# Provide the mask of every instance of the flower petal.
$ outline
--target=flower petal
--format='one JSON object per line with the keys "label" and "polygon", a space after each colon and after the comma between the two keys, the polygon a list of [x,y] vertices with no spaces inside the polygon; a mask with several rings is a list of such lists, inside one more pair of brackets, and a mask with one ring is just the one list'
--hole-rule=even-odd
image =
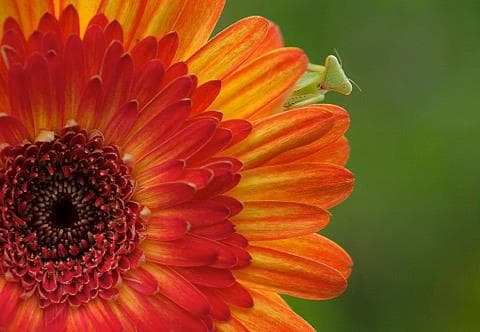
{"label": "flower petal", "polygon": [[252,61],[266,53],[284,46],[283,39],[279,26],[269,20],[269,26],[267,34],[264,39],[254,53],[250,55],[248,61],[242,65],[248,64],[251,60]]}
{"label": "flower petal", "polygon": [[169,159],[187,159],[201,149],[205,145],[206,145],[215,132],[218,125],[218,122],[209,118],[196,120],[179,132],[169,140],[159,146],[150,153],[139,158],[137,166],[140,170],[144,170],[150,165],[154,165],[153,163],[163,162]]}
{"label": "flower petal", "polygon": [[141,243],[147,260],[153,262],[160,264],[176,266],[205,266],[213,263],[217,258],[217,249],[211,243],[199,238],[189,236],[185,236],[184,238],[174,241],[164,242],[145,240]]}
{"label": "flower petal", "polygon": [[334,117],[329,111],[318,108],[304,108],[276,114],[255,122],[251,134],[244,140],[224,153],[241,159],[244,165],[244,169],[247,169],[258,166],[284,152],[313,142],[323,136],[332,128]]}
{"label": "flower petal", "polygon": [[169,217],[151,217],[148,221],[147,234],[147,238],[150,239],[160,241],[170,241],[180,239],[186,234],[190,226],[188,222],[181,218]]}
{"label": "flower petal", "polygon": [[96,115],[101,104],[103,96],[103,84],[100,76],[94,76],[88,81],[80,99],[79,105],[75,113],[73,118],[78,122],[81,127],[88,129],[94,129],[97,120]]}
{"label": "flower petal", "polygon": [[195,315],[201,315],[201,316],[209,314],[210,310],[210,306],[204,294],[197,288],[175,271],[167,267],[163,267],[155,264],[145,264],[144,268],[154,277],[158,284],[160,293],[187,311]]}
{"label": "flower petal", "polygon": [[[12,331],[21,331],[28,327],[32,331],[37,331],[42,330],[43,326],[43,309],[40,308],[38,301],[38,296],[32,296],[20,302],[15,313],[13,313],[13,317],[14,317],[8,326],[8,329]],[[2,311],[2,316],[4,315]]]}
{"label": "flower petal", "polygon": [[227,194],[244,201],[249,200],[273,200],[288,201],[292,198],[299,202],[325,208],[329,208],[337,205],[348,197],[352,191],[354,182],[353,175],[346,169],[339,166],[328,164],[305,163],[299,164],[294,163],[281,165],[260,167],[242,172],[242,181]]}
{"label": "flower petal", "polygon": [[[137,124],[137,128],[134,129],[135,133],[134,135],[130,137],[124,147],[126,152],[135,156],[137,160],[146,155],[159,146],[160,142],[164,142],[166,138],[179,129],[186,119],[190,111],[190,101],[186,99],[183,99],[168,106],[162,110],[152,119],[150,124],[138,130],[138,122]],[[128,136],[127,131],[123,135]],[[143,117],[141,112],[139,117]]]}
{"label": "flower petal", "polygon": [[[167,119],[163,119],[160,114],[164,112],[165,109],[171,105],[176,103],[180,106],[179,102],[184,99],[189,97],[194,88],[194,83],[191,76],[182,76],[173,81],[162,90],[148,103],[142,106],[138,120],[131,132],[128,141],[139,132],[148,126],[155,127],[152,123],[156,116],[160,117],[156,120],[161,120],[166,121]],[[166,77],[168,74],[168,70],[165,75]],[[186,101],[181,102],[185,103]]]}
{"label": "flower petal", "polygon": [[329,145],[335,142],[342,137],[348,128],[350,120],[348,112],[343,108],[333,105],[324,104],[320,105],[315,105],[309,106],[309,109],[323,110],[327,110],[334,116],[334,120],[333,126],[329,132],[317,140],[307,145],[298,147],[295,149],[287,151],[267,162],[267,164],[283,164],[297,161],[303,159],[306,161],[314,161],[309,158],[317,152]]}
{"label": "flower petal", "polygon": [[346,281],[340,272],[324,264],[320,263],[279,251],[253,246],[249,246],[248,250],[252,257],[251,265],[243,269],[233,271],[236,277],[241,282],[246,282],[253,287],[277,292],[283,294],[309,299],[327,299],[336,297],[344,291],[346,287]]}
{"label": "flower petal", "polygon": [[313,206],[299,203],[272,201],[248,201],[243,203],[244,207],[241,213],[233,218],[237,231],[249,240],[257,241],[287,238],[308,234],[316,232],[325,227],[328,223],[330,215],[326,210]]}
{"label": "flower petal", "polygon": [[32,108],[26,87],[27,85],[27,75],[21,64],[16,64],[11,67],[8,73],[8,85],[10,101],[10,114],[20,120],[27,129],[32,138],[35,134],[35,129]]}
{"label": "flower petal", "polygon": [[126,102],[129,95],[130,90],[133,78],[133,62],[131,57],[127,54],[121,56],[120,60],[116,66],[114,71],[109,79],[105,81],[105,91],[103,103],[98,116],[100,119],[98,125],[99,129],[103,129],[118,108]]}
{"label": "flower petal", "polygon": [[203,267],[175,267],[175,270],[192,283],[198,285],[214,288],[226,288],[231,286],[235,283],[235,279],[232,273],[228,270],[202,266]]}
{"label": "flower petal", "polygon": [[[232,309],[232,316],[239,321],[241,325],[250,331],[301,331],[310,332],[316,331],[308,323],[295,313],[287,306],[280,303],[265,295],[265,292],[250,290],[251,293],[254,299],[254,307],[248,310]],[[230,331],[227,329],[222,329],[221,325],[220,331]]]}
{"label": "flower petal", "polygon": [[[159,311],[157,307],[153,304],[154,298],[153,296],[146,296],[136,291],[126,284],[123,284],[119,290],[120,292],[117,300],[110,302],[115,315],[122,318],[122,325],[126,325],[123,330],[129,331],[131,330],[150,331],[166,330],[166,323],[163,316]],[[93,330],[101,331],[102,324],[98,327]],[[85,330],[77,330],[81,332]]]}
{"label": "flower petal", "polygon": [[31,140],[31,137],[27,131],[27,130],[19,120],[14,117],[9,116],[0,114],[0,143],[7,143],[11,145],[16,145],[21,143],[25,140]]}
{"label": "flower petal", "polygon": [[191,184],[183,182],[169,182],[150,187],[137,192],[135,195],[135,199],[141,202],[151,210],[168,208],[188,201],[192,199],[195,193],[195,187]]}
{"label": "flower petal", "polygon": [[84,87],[85,81],[85,64],[83,44],[79,36],[75,35],[70,35],[67,39],[64,52],[65,66],[65,120],[66,121],[73,119],[77,121],[76,116],[76,112],[80,103],[81,93]]}
{"label": "flower petal", "polygon": [[348,278],[351,272],[351,268],[353,264],[352,260],[345,250],[332,241],[318,234],[311,234],[294,238],[281,240],[256,242],[250,242],[255,246],[272,249],[304,258],[327,265],[342,273],[344,278]]}
{"label": "flower petal", "polygon": [[212,106],[214,108],[223,110],[225,119],[238,118],[247,118],[266,105],[272,100],[288,91],[296,82],[305,71],[307,66],[308,60],[302,50],[294,48],[282,48],[265,54],[248,65],[225,78],[222,82],[222,90]]}
{"label": "flower petal", "polygon": [[347,162],[349,157],[350,151],[349,143],[346,137],[342,137],[334,142],[326,145],[315,153],[307,157],[302,158],[301,160],[307,160],[312,162],[327,163],[335,164],[340,166],[344,166]]}
{"label": "flower petal", "polygon": [[0,328],[2,329],[7,327],[14,318],[19,306],[20,302],[21,288],[18,283],[10,282],[6,281],[3,275],[0,278],[0,305],[2,309],[2,313],[0,316]]}
{"label": "flower petal", "polygon": [[139,23],[135,35],[135,39],[142,39],[143,37],[150,36],[160,37],[169,32],[174,30],[172,28],[182,12],[183,9],[187,0],[154,0],[152,1],[145,1],[146,5],[142,19]]}
{"label": "flower petal", "polygon": [[145,269],[145,263],[142,267],[138,267],[129,271],[121,277],[132,289],[133,289],[142,294],[147,295],[151,295],[156,294],[159,290],[160,285],[157,283],[157,279],[146,269]]}
{"label": "flower petal", "polygon": [[2,25],[2,32],[3,30],[3,23],[7,17],[14,17],[20,24],[24,33],[28,36],[33,30],[37,28],[37,23],[46,12],[54,12],[53,2],[49,0],[43,0],[31,2],[27,1],[5,0],[7,1],[2,1],[1,7],[2,7],[0,18]]}
{"label": "flower petal", "polygon": [[139,106],[138,101],[135,100],[128,102],[124,105],[117,111],[113,114],[110,120],[106,125],[103,131],[105,138],[105,142],[119,145],[124,139],[127,134],[134,125],[137,119],[138,115],[138,108]]}
{"label": "flower petal", "polygon": [[[251,55],[265,38],[268,30],[269,24],[267,20],[261,17],[251,17],[240,20],[217,35],[191,57],[187,61],[190,71],[198,77],[200,83],[210,80],[222,79],[227,75],[234,70]],[[212,59],[218,59],[213,62]]]}
{"label": "flower petal", "polygon": [[[207,42],[221,14],[226,0],[187,0],[182,12],[172,28],[169,30],[176,31],[178,34],[180,43],[175,57],[177,60],[186,59],[198,49]],[[200,25],[197,23],[202,22]]]}

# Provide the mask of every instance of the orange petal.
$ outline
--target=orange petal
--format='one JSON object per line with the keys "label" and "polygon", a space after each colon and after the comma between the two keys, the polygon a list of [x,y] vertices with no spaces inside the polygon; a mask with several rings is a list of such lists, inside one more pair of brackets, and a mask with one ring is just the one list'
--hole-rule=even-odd
{"label": "orange petal", "polygon": [[[166,330],[165,322],[157,307],[153,305],[154,297],[152,296],[146,296],[134,290],[125,283],[119,289],[120,292],[117,300],[110,302],[114,313],[117,317],[121,317],[124,328],[118,330],[133,331],[131,330],[145,331]],[[92,329],[84,330],[80,329],[76,331],[88,331]],[[95,328],[96,331],[103,331],[99,328]]]}
{"label": "orange petal", "polygon": [[319,139],[307,145],[299,147],[290,151],[287,151],[269,161],[268,164],[281,164],[293,162],[303,158],[306,161],[310,161],[311,156],[325,147],[341,138],[347,130],[350,122],[349,114],[346,110],[336,105],[323,104],[321,105],[313,105],[309,106],[309,109],[328,110],[334,117],[334,121],[332,129]]}
{"label": "orange petal", "polygon": [[155,0],[151,1],[145,1],[146,5],[142,19],[139,23],[135,35],[135,39],[141,39],[147,36],[153,36],[159,38],[168,32],[173,30],[172,28],[182,12],[187,0]]}
{"label": "orange petal", "polygon": [[221,109],[224,113],[225,119],[236,118],[247,118],[279,96],[289,90],[306,70],[308,60],[302,50],[294,48],[282,48],[265,54],[248,65],[225,78],[222,82],[222,89],[220,94],[212,106],[212,108]]}
{"label": "orange petal", "polygon": [[242,180],[234,189],[229,192],[230,195],[242,201],[253,200],[273,200],[288,201],[292,200],[325,208],[329,208],[338,204],[348,197],[352,191],[354,182],[353,176],[347,169],[335,165],[325,164],[308,163],[298,164],[293,163],[284,165],[268,166],[253,169],[242,172]]}
{"label": "orange petal", "polygon": [[347,163],[349,157],[350,151],[349,143],[346,137],[342,137],[334,142],[325,146],[312,155],[301,159],[307,161],[323,163],[329,163],[338,165],[343,166]]}
{"label": "orange petal", "polygon": [[269,26],[267,34],[262,42],[255,52],[249,57],[249,61],[257,58],[264,54],[276,49],[284,46],[283,39],[279,26],[269,20]]}
{"label": "orange petal", "polygon": [[346,287],[346,281],[340,272],[324,264],[316,262],[301,257],[278,251],[249,245],[248,250],[252,257],[251,265],[243,269],[234,271],[235,276],[242,282],[248,282],[247,286],[273,291],[284,294],[309,299],[327,299],[336,297],[342,293]]}
{"label": "orange petal", "polygon": [[283,252],[325,264],[341,272],[344,277],[348,278],[351,272],[351,268],[353,264],[352,260],[346,251],[332,241],[318,234],[311,234],[290,239],[256,242],[252,242],[252,245],[275,250]]}
{"label": "orange petal", "polygon": [[334,117],[328,110],[316,108],[303,108],[273,115],[255,122],[251,133],[245,140],[229,149],[225,153],[229,155],[234,156],[242,160],[245,169],[256,167],[282,153],[313,142],[323,136],[332,128]]}
{"label": "orange petal", "polygon": [[189,224],[184,219],[180,218],[170,217],[172,218],[164,217],[151,217],[148,221],[147,233],[146,238],[159,241],[169,241],[176,240],[181,238],[187,233],[189,228]]}
{"label": "orange petal", "polygon": [[229,321],[223,322],[224,321],[216,322],[216,328],[221,332],[248,332],[249,330],[236,319],[232,317],[228,320]]}
{"label": "orange petal", "polygon": [[194,73],[199,79],[199,83],[215,79],[221,79],[234,70],[254,52],[265,38],[267,33],[269,24],[267,20],[261,17],[250,17],[239,21],[226,29],[217,35],[191,57],[187,62],[190,72]]}
{"label": "orange petal", "polygon": [[328,223],[330,216],[328,212],[320,208],[309,205],[289,202],[269,201],[249,201],[244,202],[244,209],[238,215],[233,218],[237,231],[251,241],[256,241],[289,238],[297,236],[316,232],[325,227]]}
{"label": "orange petal", "polygon": [[176,54],[175,59],[179,60],[186,59],[203,45],[207,42],[221,14],[226,0],[187,0],[182,12],[174,25],[170,30],[177,32],[179,37],[179,47]]}
{"label": "orange petal", "polygon": [[[232,309],[232,316],[239,321],[241,325],[250,331],[312,331],[316,331],[308,323],[295,313],[288,307],[276,301],[271,297],[266,295],[270,293],[253,290],[250,291],[254,299],[254,307],[247,310],[243,310],[235,308]],[[220,331],[242,331],[241,327],[238,329],[222,329],[222,325],[220,325]]]}

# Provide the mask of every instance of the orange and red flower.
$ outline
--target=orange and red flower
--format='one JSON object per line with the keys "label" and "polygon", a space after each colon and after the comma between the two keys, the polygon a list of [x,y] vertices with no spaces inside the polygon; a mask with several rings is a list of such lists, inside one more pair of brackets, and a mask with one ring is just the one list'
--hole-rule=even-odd
{"label": "orange and red flower", "polygon": [[223,7],[224,0],[88,1],[36,1],[2,0],[0,18],[3,23],[0,77],[0,330],[97,331],[264,331],[273,327],[280,331],[309,330],[311,326],[293,312],[278,294],[285,294],[309,299],[329,299],[343,293],[353,262],[337,244],[316,233],[327,225],[331,214],[326,210],[342,202],[353,189],[352,174],[343,167],[350,151],[344,135],[349,123],[348,113],[338,106],[322,104],[277,113],[306,69],[308,60],[300,49],[284,47],[278,27],[262,17],[251,17],[241,20],[209,40]]}

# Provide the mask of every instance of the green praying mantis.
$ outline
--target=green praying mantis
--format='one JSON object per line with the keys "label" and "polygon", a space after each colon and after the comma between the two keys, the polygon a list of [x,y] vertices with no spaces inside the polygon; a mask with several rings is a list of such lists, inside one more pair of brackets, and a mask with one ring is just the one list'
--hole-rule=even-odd
{"label": "green praying mantis", "polygon": [[325,99],[325,94],[329,91],[333,91],[345,95],[349,95],[352,91],[352,85],[353,81],[348,78],[345,73],[340,62],[337,57],[333,55],[328,55],[324,65],[309,64],[306,73],[297,81],[293,92],[284,105],[284,109],[298,108],[321,102]]}

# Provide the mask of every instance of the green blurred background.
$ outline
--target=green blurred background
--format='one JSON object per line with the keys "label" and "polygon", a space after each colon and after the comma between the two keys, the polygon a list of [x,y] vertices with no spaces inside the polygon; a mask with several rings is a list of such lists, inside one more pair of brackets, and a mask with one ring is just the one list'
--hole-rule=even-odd
{"label": "green blurred background", "polygon": [[331,223],[324,233],[347,249],[354,259],[355,265],[348,291],[338,299],[319,302],[289,299],[290,304],[317,329],[323,331],[469,331],[480,330],[480,196],[478,187],[480,183],[480,114],[478,84],[480,68],[480,1],[413,1],[229,0],[220,24],[222,28],[238,19],[251,15],[262,15],[278,23],[282,28],[286,44],[305,49],[312,62],[323,63],[325,56],[338,49],[348,75],[359,84],[363,91],[356,91],[349,97],[327,94],[327,101],[346,107],[351,112],[352,124],[348,136],[351,142],[352,152],[348,166],[356,175],[356,187],[352,196],[343,204],[335,209]]}

